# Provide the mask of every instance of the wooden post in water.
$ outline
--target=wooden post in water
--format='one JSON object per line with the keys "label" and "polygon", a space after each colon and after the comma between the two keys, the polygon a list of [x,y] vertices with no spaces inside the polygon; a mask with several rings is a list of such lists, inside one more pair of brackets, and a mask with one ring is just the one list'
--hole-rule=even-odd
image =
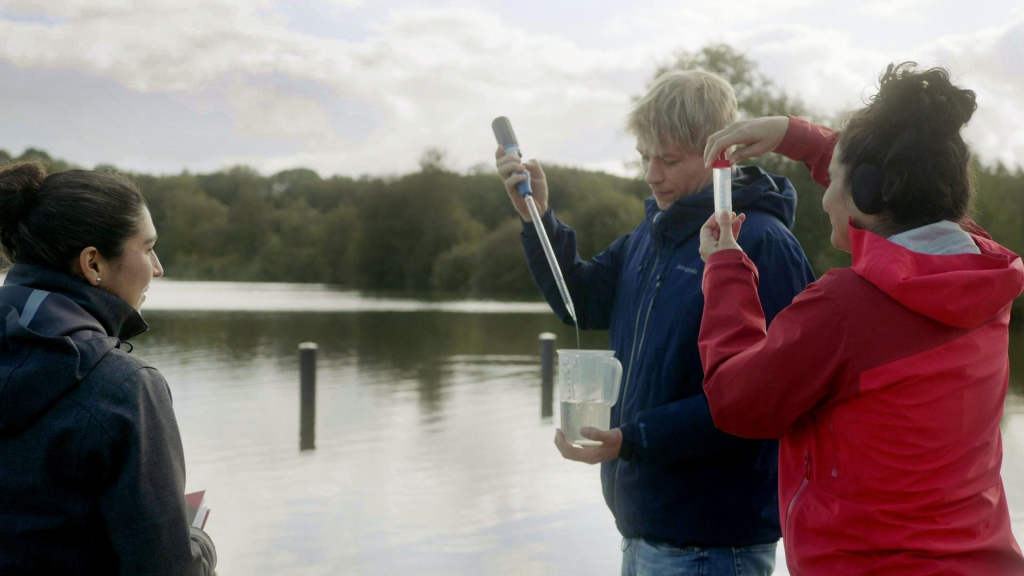
{"label": "wooden post in water", "polygon": [[300,450],[315,449],[316,377],[316,360],[318,346],[316,343],[306,342],[299,345],[300,381]]}
{"label": "wooden post in water", "polygon": [[541,392],[541,405],[542,418],[552,417],[553,411],[554,372],[555,356],[555,348],[556,334],[546,332],[539,335],[541,343],[541,377],[542,381]]}

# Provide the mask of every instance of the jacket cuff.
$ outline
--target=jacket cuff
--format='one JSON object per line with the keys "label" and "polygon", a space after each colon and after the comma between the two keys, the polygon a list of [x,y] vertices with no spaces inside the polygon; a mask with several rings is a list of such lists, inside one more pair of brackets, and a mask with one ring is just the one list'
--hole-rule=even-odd
{"label": "jacket cuff", "polygon": [[217,555],[215,546],[212,540],[207,533],[201,529],[196,527],[190,527],[190,532],[191,540],[199,545],[202,558],[211,569],[216,567],[217,563]]}
{"label": "jacket cuff", "polygon": [[716,264],[731,263],[742,263],[746,265],[754,271],[756,271],[756,268],[742,249],[725,249],[712,254],[708,259],[705,265],[705,271]]}
{"label": "jacket cuff", "polygon": [[711,255],[705,264],[702,280],[702,289],[706,296],[712,275],[717,273],[713,270],[719,269],[745,267],[753,277],[756,285],[759,278],[757,267],[747,256],[742,250],[730,249],[726,250],[722,250]]}
{"label": "jacket cuff", "polygon": [[[550,236],[557,225],[557,220],[553,212],[553,209],[549,207],[547,211],[541,216],[541,221],[547,234]],[[535,224],[531,221],[527,221],[520,216],[523,228],[523,233],[529,236],[536,237],[538,236]]]}
{"label": "jacket cuff", "polygon": [[786,133],[783,140],[775,150],[775,152],[791,159],[798,159],[803,158],[805,154],[810,131],[810,122],[804,118],[793,116],[789,116],[789,122]]}
{"label": "jacket cuff", "polygon": [[643,440],[640,428],[641,425],[632,423],[624,425],[619,428],[623,437],[619,455],[619,459],[626,461],[637,462],[641,462],[644,460],[645,444]]}

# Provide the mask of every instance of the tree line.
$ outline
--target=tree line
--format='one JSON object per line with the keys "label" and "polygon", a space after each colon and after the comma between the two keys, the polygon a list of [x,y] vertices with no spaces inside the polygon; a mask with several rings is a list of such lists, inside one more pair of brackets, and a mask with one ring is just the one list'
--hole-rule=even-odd
{"label": "tree line", "polygon": [[[375,291],[423,291],[481,297],[537,297],[537,293],[524,261],[519,236],[521,225],[490,162],[462,174],[445,168],[443,152],[429,149],[420,159],[420,171],[396,177],[323,177],[308,169],[291,169],[265,177],[251,167],[240,166],[214,173],[159,176],[129,172],[147,199],[160,239],[157,250],[170,278],[210,280],[314,282]],[[641,177],[629,178],[545,163],[552,207],[563,221],[577,229],[581,255],[588,259],[623,234],[630,232],[643,217],[643,201],[650,193]],[[743,117],[777,114],[803,115],[834,126],[837,119],[824,117],[773,85],[748,58],[726,45],[712,45],[693,53],[679,53],[656,70],[654,76],[672,68],[702,68],[722,74],[735,86]],[[998,241],[1018,253],[1024,253],[1024,170],[974,163],[977,195],[973,215]],[[791,179],[799,194],[795,232],[818,276],[833,267],[849,265],[849,257],[830,246],[830,224],[820,205],[823,190],[802,166],[772,154],[755,161],[760,167]],[[28,149],[16,158],[0,149],[0,162],[40,160],[53,172],[73,166],[38,149]],[[489,154],[491,143],[481,142],[482,154]]]}

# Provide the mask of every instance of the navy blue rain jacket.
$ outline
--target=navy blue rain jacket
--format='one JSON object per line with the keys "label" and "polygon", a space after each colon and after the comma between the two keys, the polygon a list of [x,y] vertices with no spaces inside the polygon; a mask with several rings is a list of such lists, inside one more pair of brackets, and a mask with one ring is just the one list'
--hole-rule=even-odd
{"label": "navy blue rain jacket", "polygon": [[[620,428],[631,452],[602,465],[601,475],[605,499],[623,536],[680,546],[743,546],[776,541],[780,536],[777,488],[778,442],[741,439],[716,430],[702,386],[703,374],[697,343],[704,303],[701,285],[704,264],[699,255],[699,230],[714,211],[713,192],[711,188],[678,200],[663,213],[651,197],[646,202],[646,218],[632,233],[620,238],[588,262],[578,256],[574,231],[548,211],[542,218],[568,286],[582,329],[610,329],[610,344],[624,368],[619,397],[611,415],[611,426]],[[815,278],[792,229],[797,197],[790,181],[752,166],[733,168],[733,208],[747,217],[737,241],[760,270],[759,294],[768,322]],[[533,224],[525,222],[522,239],[531,272],[550,305],[565,323],[571,324]]]}
{"label": "navy blue rain jacket", "polygon": [[120,349],[121,343],[149,329],[139,314],[120,298],[74,277],[41,267],[18,264],[10,270],[0,291],[0,575],[35,574],[60,575],[110,574],[196,576],[211,574],[216,563],[216,551],[208,535],[188,524],[184,496],[185,473],[183,452],[167,383],[157,370]]}

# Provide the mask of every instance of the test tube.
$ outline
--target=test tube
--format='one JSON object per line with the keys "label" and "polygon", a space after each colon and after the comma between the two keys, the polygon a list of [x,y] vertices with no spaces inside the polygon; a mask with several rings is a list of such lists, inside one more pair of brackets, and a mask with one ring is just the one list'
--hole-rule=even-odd
{"label": "test tube", "polygon": [[715,213],[724,211],[728,212],[732,212],[732,193],[731,188],[732,166],[730,162],[725,156],[725,151],[712,163]]}

